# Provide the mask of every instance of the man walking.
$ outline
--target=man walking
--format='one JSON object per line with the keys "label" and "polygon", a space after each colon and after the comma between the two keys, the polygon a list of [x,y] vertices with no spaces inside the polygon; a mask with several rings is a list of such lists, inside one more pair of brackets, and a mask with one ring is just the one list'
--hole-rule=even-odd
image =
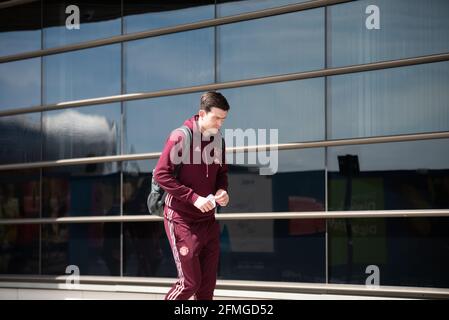
{"label": "man walking", "polygon": [[[173,131],[166,143],[155,169],[154,176],[155,180],[167,193],[164,210],[164,224],[178,272],[178,280],[168,292],[165,299],[170,300],[180,300],[189,299],[192,295],[195,299],[208,300],[212,299],[216,281],[219,258],[219,226],[215,218],[215,205],[226,206],[229,201],[228,190],[227,167],[225,160],[225,148],[219,131],[226,117],[230,107],[225,97],[217,92],[208,92],[201,95],[200,108],[198,114],[185,121],[184,125],[191,129],[193,143],[190,144],[190,150],[183,150],[179,148],[186,137],[182,131],[178,130]],[[181,153],[183,161],[180,165],[177,160]],[[176,178],[174,174],[177,165],[179,165]]]}

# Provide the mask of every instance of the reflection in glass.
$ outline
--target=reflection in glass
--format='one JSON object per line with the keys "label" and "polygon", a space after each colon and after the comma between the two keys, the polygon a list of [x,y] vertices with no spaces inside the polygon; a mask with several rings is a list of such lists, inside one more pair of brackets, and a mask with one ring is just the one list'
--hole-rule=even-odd
{"label": "reflection in glass", "polygon": [[124,14],[124,33],[130,33],[137,32],[195,22],[214,18],[214,0],[196,0],[192,1],[164,0],[145,2],[133,0],[124,0],[123,4]]}
{"label": "reflection in glass", "polygon": [[33,224],[25,224],[23,225],[0,225],[0,274],[39,274],[39,225]]}
{"label": "reflection in glass", "polygon": [[134,153],[157,152],[161,151],[171,131],[183,125],[183,122],[197,113],[199,109],[201,93],[181,95],[131,101],[124,104],[125,115],[124,130],[124,152],[132,154]]}
{"label": "reflection in glass", "polygon": [[40,58],[36,58],[32,59],[29,59],[4,63],[0,63],[0,110],[24,107],[36,106],[41,104],[41,67]]}
{"label": "reflection in glass", "polygon": [[0,117],[0,133],[1,131],[0,142],[1,146],[0,151],[0,164],[32,162],[41,160],[41,113],[26,113],[28,114]]}
{"label": "reflection in glass", "polygon": [[333,139],[429,132],[449,130],[449,93],[447,89],[449,85],[449,61],[429,64],[382,70],[329,77],[328,86],[330,97],[328,101],[329,136]]}
{"label": "reflection in glass", "polygon": [[[389,286],[438,287],[449,288],[449,277],[447,271],[449,267],[449,250],[447,244],[449,240],[449,219],[446,217],[422,218],[393,218],[371,219],[351,219],[347,221],[340,219],[332,219],[328,221],[329,241],[329,282],[334,283],[347,283],[364,284],[372,272],[366,272],[367,266],[376,266],[379,270],[379,284]],[[351,228],[351,238],[348,237],[347,226]]]}
{"label": "reflection in glass", "polygon": [[[449,139],[436,139],[434,140],[363,145],[328,148],[328,163],[329,173],[328,180],[329,210],[389,210],[412,209],[449,209]],[[346,154],[354,157],[343,158]]]}
{"label": "reflection in glass", "polygon": [[217,0],[217,15],[220,17],[239,14],[254,11],[273,8],[282,6],[290,4],[298,3],[308,1],[306,0]]}
{"label": "reflection in glass", "polygon": [[47,217],[80,216],[94,216],[117,215],[120,213],[120,174],[116,163],[97,163],[75,166],[67,166],[43,169],[43,188],[42,216]]}
{"label": "reflection in glass", "polygon": [[297,12],[242,22],[229,24],[217,27],[218,51],[218,60],[217,64],[218,76],[218,82],[253,78],[281,74],[320,69],[324,68],[324,8]]}
{"label": "reflection in glass", "polygon": [[136,222],[132,223],[124,223],[123,227],[124,231],[124,263],[124,275],[129,276],[154,277],[176,277],[176,269],[172,254],[164,229],[163,223],[159,222]]}
{"label": "reflection in glass", "polygon": [[40,185],[39,180],[40,176],[39,169],[31,169],[29,170],[22,170],[18,171],[14,170],[0,171],[0,219],[39,218],[40,210]]}
{"label": "reflection in glass", "polygon": [[[229,205],[218,210],[223,213],[236,212],[250,213],[255,212],[282,212],[291,211],[295,212],[314,211],[323,211],[325,207],[324,196],[325,192],[324,169],[324,149],[305,149],[301,150],[281,151],[276,155],[267,154],[269,161],[265,164],[261,161],[260,154],[250,153],[240,160],[234,155],[227,153],[226,157],[229,169],[229,186],[228,190],[230,198]],[[269,168],[276,173],[272,175],[260,175],[260,168]]]}
{"label": "reflection in glass", "polygon": [[326,282],[325,259],[325,228],[324,223],[318,228],[312,229],[297,223],[293,220],[262,220],[220,221],[220,241],[221,250],[219,274],[220,279],[274,281]]}
{"label": "reflection in glass", "polygon": [[43,113],[44,148],[44,159],[47,160],[114,155],[119,154],[120,142],[120,126],[121,118],[120,103],[99,105],[89,107],[75,108],[46,112]]}
{"label": "reflection in glass", "polygon": [[69,265],[76,265],[79,269],[81,275],[103,275],[120,276],[120,223],[104,223],[86,224],[82,223],[80,224],[51,224],[43,225],[42,235],[43,239],[42,246],[42,274],[66,274],[66,267]]}
{"label": "reflection in glass", "polygon": [[123,162],[123,185],[122,189],[123,213],[125,215],[148,214],[148,210],[146,202],[151,187],[152,171],[155,167],[158,159],[147,159],[149,160],[131,161]]}
{"label": "reflection in glass", "polygon": [[[449,52],[449,38],[447,34],[449,27],[449,20],[447,16],[449,9],[449,2],[445,0],[424,1],[420,0],[378,0],[374,2],[369,0],[360,0],[328,7],[329,46],[328,67],[335,67],[366,63],[440,53]],[[371,21],[372,13],[366,15],[365,11],[369,5],[376,5],[379,9],[379,29],[367,29],[366,20]]]}
{"label": "reflection in glass", "polygon": [[214,33],[213,28],[207,28],[196,30],[176,33],[162,36],[127,42],[124,45],[125,56],[124,63],[125,83],[126,93],[138,92],[153,91],[167,89],[213,83],[214,81],[214,56],[213,52],[214,48]]}
{"label": "reflection in glass", "polygon": [[[44,27],[44,48],[57,47],[71,44],[120,35],[121,31],[121,0],[112,0],[100,2],[95,2],[84,0],[71,1],[51,0],[46,0],[44,3],[43,17]],[[76,5],[79,9],[79,28],[72,28],[76,21],[74,18],[75,11],[69,6]]]}
{"label": "reflection in glass", "polygon": [[[222,90],[223,95],[227,98],[231,108],[221,132],[225,133],[227,129],[235,130],[240,129],[249,133],[264,129],[269,133],[269,129],[277,129],[279,142],[282,143],[324,139],[324,78],[319,78],[286,82]],[[267,132],[267,143],[269,138]],[[227,140],[227,145],[231,144]]]}
{"label": "reflection in glass", "polygon": [[24,52],[37,50],[41,49],[41,15],[39,14],[41,11],[41,1],[32,1],[32,2],[0,9],[0,56],[11,55]]}
{"label": "reflection in glass", "polygon": [[120,94],[120,44],[115,44],[100,47],[58,54],[44,57],[44,103],[47,104],[59,102],[115,95]]}

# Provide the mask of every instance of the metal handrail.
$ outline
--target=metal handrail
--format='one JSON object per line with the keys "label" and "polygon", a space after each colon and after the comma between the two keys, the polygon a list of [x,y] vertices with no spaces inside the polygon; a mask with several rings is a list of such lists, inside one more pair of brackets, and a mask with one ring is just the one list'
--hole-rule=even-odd
{"label": "metal handrail", "polygon": [[[414,141],[449,138],[449,131],[444,132],[424,133],[373,137],[329,140],[273,144],[261,145],[254,145],[238,147],[226,147],[226,153],[253,152],[260,152],[275,149],[279,151],[304,149],[309,148],[313,148],[332,147],[354,145],[386,143]],[[151,153],[144,153],[125,155],[105,156],[78,158],[56,160],[25,163],[17,163],[0,165],[0,171],[39,168],[79,165],[123,161],[133,161],[151,159],[158,159],[162,152],[153,152]]]}
{"label": "metal handrail", "polygon": [[[438,299],[445,299],[449,298],[449,289],[445,288],[418,287],[404,286],[372,286],[349,284],[327,283],[313,283],[268,281],[227,280],[217,279],[216,289],[230,290],[259,291],[269,292],[315,294],[352,295],[386,297],[392,297]],[[177,280],[173,278],[141,277],[95,276],[83,276],[81,275],[79,279],[80,289],[70,287],[71,290],[95,290],[95,288],[89,288],[84,286],[93,285],[114,286],[111,290],[125,292],[137,286],[166,288],[167,289]],[[8,288],[20,285],[20,288],[39,289],[49,288],[58,289],[63,289],[68,280],[71,281],[71,275],[0,275],[0,288]],[[106,286],[102,288],[105,291],[109,290]]]}
{"label": "metal handrail", "polygon": [[348,66],[285,74],[258,78],[217,83],[187,87],[139,93],[132,93],[78,100],[28,107],[7,109],[0,111],[0,117],[29,113],[58,110],[76,107],[82,107],[95,105],[129,101],[185,94],[207,91],[259,85],[298,80],[347,74],[408,66],[430,63],[440,62],[449,60],[449,53],[436,54],[402,59],[384,61]]}
{"label": "metal handrail", "polygon": [[[58,47],[32,51],[0,57],[0,63],[8,62],[50,55],[78,50],[119,43],[135,40],[187,31],[245,21],[273,16],[327,6],[342,3],[350,2],[355,0],[315,0],[296,4],[292,4],[274,8],[267,9],[218,18],[211,19],[190,23],[138,32],[115,36],[104,39],[89,41]],[[0,5],[0,9],[10,7],[13,3],[9,1]],[[23,0],[17,4],[25,3]]]}
{"label": "metal handrail", "polygon": [[[445,217],[449,216],[449,209],[441,209],[435,210],[375,210],[353,211],[323,211],[301,212],[265,212],[243,213],[220,213],[216,214],[215,218],[220,221],[253,220],[269,220],[292,219],[328,219],[351,218],[401,218],[424,217]],[[42,224],[89,223],[124,222],[158,222],[163,221],[162,217],[151,215],[123,215],[121,216],[85,216],[63,217],[41,218],[0,219],[0,225]]]}

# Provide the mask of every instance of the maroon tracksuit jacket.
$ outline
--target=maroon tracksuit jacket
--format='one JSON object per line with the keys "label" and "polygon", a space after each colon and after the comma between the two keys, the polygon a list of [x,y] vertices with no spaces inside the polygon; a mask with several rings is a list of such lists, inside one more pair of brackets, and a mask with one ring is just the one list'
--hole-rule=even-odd
{"label": "maroon tracksuit jacket", "polygon": [[[210,193],[214,195],[219,188],[227,191],[228,185],[224,148],[212,152],[213,161],[204,162],[202,157],[196,157],[202,160],[200,164],[192,164],[195,157],[194,152],[202,154],[204,149],[211,141],[201,141],[201,145],[190,144],[190,164],[182,164],[179,170],[177,178],[173,175],[175,167],[169,154],[175,145],[185,137],[180,131],[175,131],[167,141],[157,164],[155,172],[155,179],[158,183],[167,193],[164,211],[164,222],[166,233],[170,243],[178,272],[178,280],[166,295],[166,299],[189,299],[192,295],[197,299],[212,299],[216,281],[216,275],[218,267],[219,253],[219,226],[215,219],[215,209],[208,212],[203,213],[193,205],[199,196],[207,197]],[[183,122],[192,130],[194,135],[199,133],[197,124],[198,114]]]}

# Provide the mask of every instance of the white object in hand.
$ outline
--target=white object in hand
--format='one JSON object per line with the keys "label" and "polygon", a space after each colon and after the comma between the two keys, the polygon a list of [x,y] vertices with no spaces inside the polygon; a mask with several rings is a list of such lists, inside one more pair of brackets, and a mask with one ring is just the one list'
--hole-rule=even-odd
{"label": "white object in hand", "polygon": [[214,195],[210,194],[206,197],[210,202],[214,203],[213,204],[214,209],[216,206],[215,198]]}

